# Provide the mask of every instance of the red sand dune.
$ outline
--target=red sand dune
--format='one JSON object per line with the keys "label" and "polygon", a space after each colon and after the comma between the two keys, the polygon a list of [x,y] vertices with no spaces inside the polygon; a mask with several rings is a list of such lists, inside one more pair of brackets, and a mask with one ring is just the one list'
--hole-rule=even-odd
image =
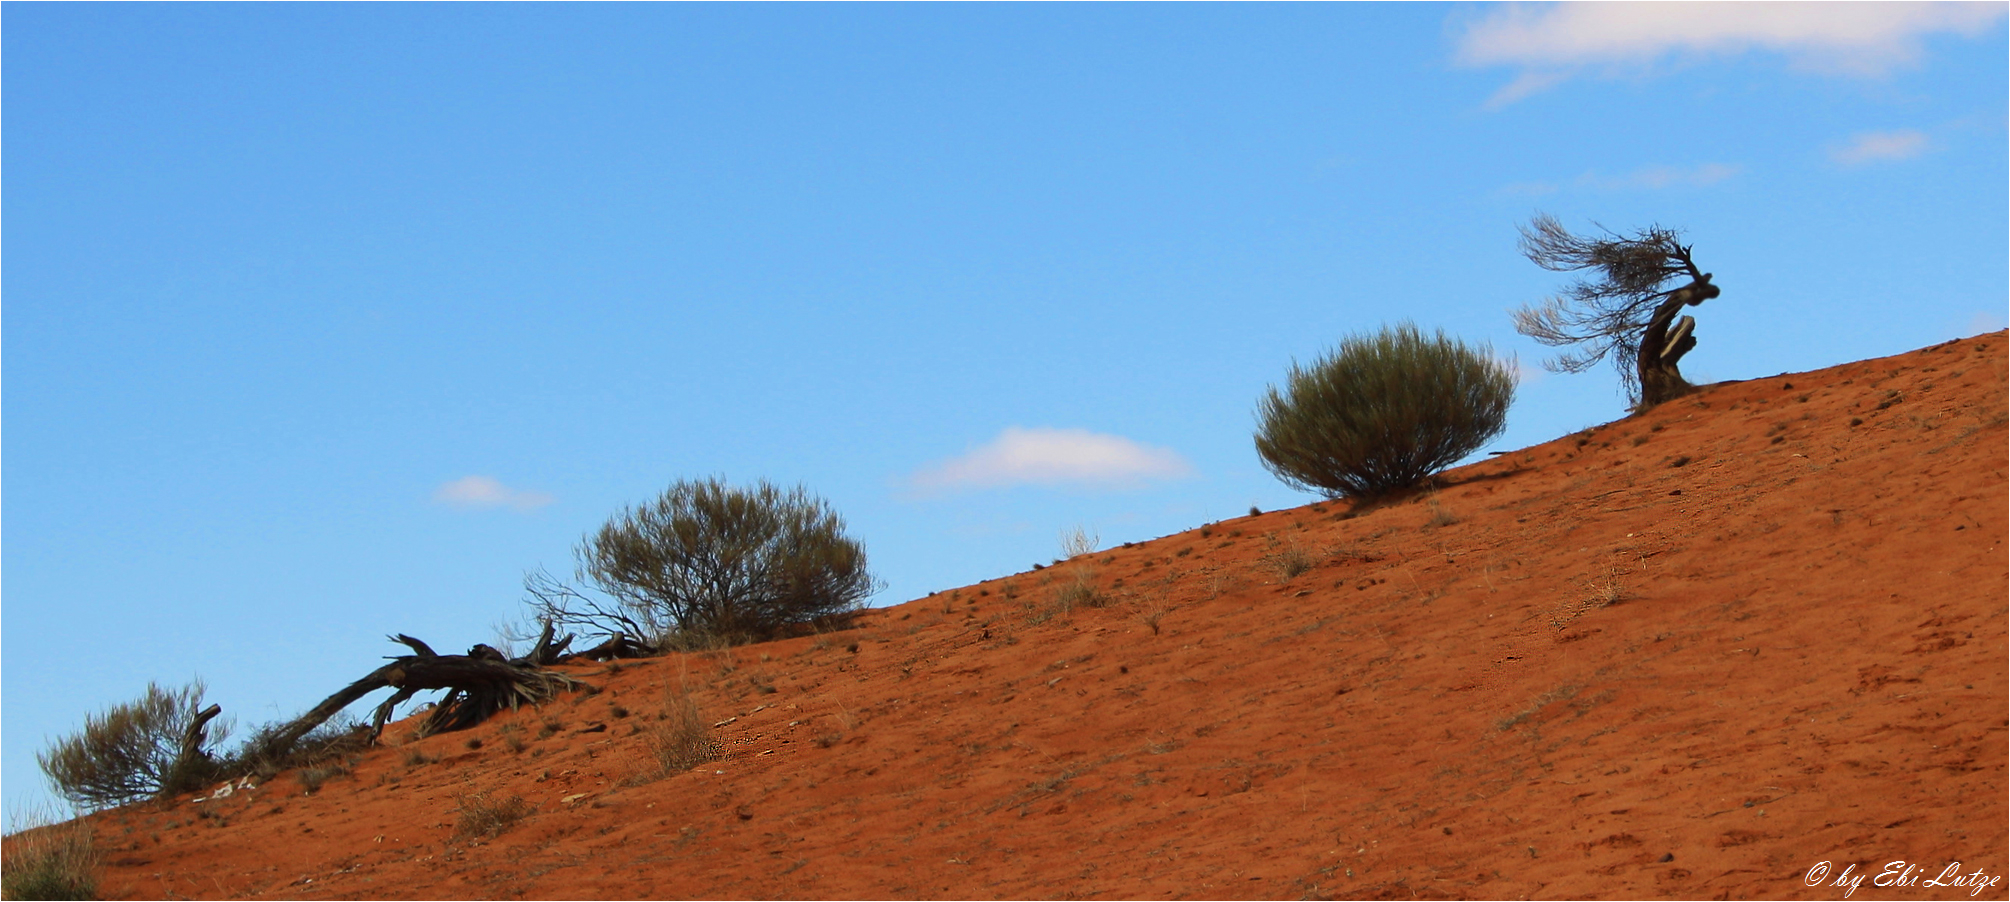
{"label": "red sand dune", "polygon": [[[1650,412],[1447,473],[1440,489],[1356,514],[1332,502],[1237,519],[873,611],[851,632],[570,672],[600,688],[462,732],[409,743],[403,729],[311,796],[291,772],[222,800],[141,804],[95,816],[110,898],[1178,897],[1844,897],[1842,888],[1803,885],[1818,861],[1874,877],[1890,862],[2006,874],[2006,335],[2000,332],[1884,359],[1713,387]],[[651,781],[639,725],[684,684],[728,750],[723,760]],[[455,838],[457,798],[475,791],[527,799],[535,812],[493,840]],[[1970,898],[1967,887],[1874,887],[1868,879],[1850,898]],[[1083,578],[1114,600],[1107,607],[1054,611],[1059,590]],[[1296,549],[1315,565],[1288,579],[1277,564]]]}

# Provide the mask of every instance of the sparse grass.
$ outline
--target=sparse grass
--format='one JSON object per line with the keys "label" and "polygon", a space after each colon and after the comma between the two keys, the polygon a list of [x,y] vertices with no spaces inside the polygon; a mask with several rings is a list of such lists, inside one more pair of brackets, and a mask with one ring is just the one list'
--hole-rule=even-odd
{"label": "sparse grass", "polygon": [[268,779],[288,769],[314,767],[362,751],[367,745],[367,727],[345,715],[338,715],[296,740],[286,749],[274,749],[273,736],[281,725],[271,724],[254,731],[252,737],[226,758],[222,765],[225,775],[255,775]]}
{"label": "sparse grass", "polygon": [[6,837],[4,861],[0,861],[0,897],[11,900],[86,900],[96,898],[98,872],[103,858],[95,847],[93,830],[88,823],[76,820],[59,823],[47,811],[35,811],[16,819],[13,831]]}
{"label": "sparse grass", "polygon": [[306,794],[316,793],[329,779],[350,774],[350,766],[342,762],[327,762],[298,770],[296,778],[303,788]]}
{"label": "sparse grass", "polygon": [[657,721],[645,731],[646,741],[656,766],[656,776],[666,776],[721,757],[723,750],[713,737],[695,701],[687,690],[666,688],[663,710]]}
{"label": "sparse grass", "polygon": [[513,753],[520,753],[526,749],[528,744],[523,737],[524,730],[520,724],[512,722],[501,725],[497,731],[505,746]]}
{"label": "sparse grass", "polygon": [[1427,527],[1439,528],[1455,524],[1461,521],[1460,517],[1453,513],[1442,508],[1436,500],[1432,499],[1429,504],[1432,513],[1426,522]]}
{"label": "sparse grass", "polygon": [[488,838],[501,834],[532,813],[532,807],[520,796],[512,795],[498,799],[492,798],[485,790],[458,797],[456,836],[467,838]]}
{"label": "sparse grass", "polygon": [[1534,700],[1529,707],[1498,722],[1497,729],[1501,731],[1507,731],[1519,725],[1535,715],[1543,708],[1555,702],[1573,699],[1581,690],[1583,686],[1575,684],[1566,684],[1543,694]]}
{"label": "sparse grass", "polygon": [[1070,612],[1077,608],[1100,608],[1108,605],[1110,598],[1097,587],[1088,573],[1078,571],[1072,580],[1066,582],[1057,590],[1054,601],[1054,607],[1061,613]]}
{"label": "sparse grass", "polygon": [[437,756],[432,756],[417,748],[409,748],[403,757],[403,762],[407,768],[416,768],[434,763],[439,760]]}

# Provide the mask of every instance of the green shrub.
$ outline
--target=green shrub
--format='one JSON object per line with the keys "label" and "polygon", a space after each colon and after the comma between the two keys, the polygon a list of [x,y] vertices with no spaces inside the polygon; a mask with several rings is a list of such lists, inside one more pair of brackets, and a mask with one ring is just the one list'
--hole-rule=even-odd
{"label": "green shrub", "polygon": [[653,502],[620,513],[579,547],[582,574],[620,603],[656,643],[682,646],[717,641],[747,641],[774,636],[793,626],[852,611],[878,587],[867,570],[864,547],[844,534],[843,520],[824,502],[799,487],[787,492],[763,481],[750,488],[732,487],[717,479],[679,481]]}
{"label": "green shrub", "polygon": [[174,691],[150,683],[144,696],[133,702],[114,705],[99,716],[88,717],[81,733],[60,739],[36,758],[58,793],[73,804],[86,808],[103,808],[157,795],[198,789],[221,776],[223,767],[210,756],[210,748],[228,732],[226,726],[218,725],[212,730],[203,727],[203,685],[199,680]]}
{"label": "green shrub", "polygon": [[6,838],[4,860],[0,860],[0,897],[9,900],[86,900],[96,898],[98,873],[101,857],[95,848],[92,827],[80,819],[56,824],[54,817],[44,812],[37,812],[23,819]]}
{"label": "green shrub", "polygon": [[1283,392],[1272,386],[1259,404],[1256,447],[1266,467],[1288,485],[1334,498],[1371,498],[1413,485],[1472,453],[1503,430],[1516,383],[1509,367],[1492,359],[1489,347],[1472,348],[1441,333],[1426,339],[1414,325],[1406,323],[1374,334],[1347,337],[1336,351],[1307,367],[1292,366]]}

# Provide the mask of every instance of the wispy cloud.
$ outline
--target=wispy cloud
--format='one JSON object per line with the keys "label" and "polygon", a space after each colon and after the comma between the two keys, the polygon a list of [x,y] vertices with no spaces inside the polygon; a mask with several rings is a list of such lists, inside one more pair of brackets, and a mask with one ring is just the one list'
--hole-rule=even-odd
{"label": "wispy cloud", "polygon": [[1960,337],[1970,337],[2004,329],[2010,324],[2001,310],[1977,312],[1962,328]]}
{"label": "wispy cloud", "polygon": [[1515,355],[1505,355],[1495,354],[1494,358],[1496,363],[1508,369],[1514,376],[1518,384],[1527,385],[1542,380],[1548,375],[1548,371],[1539,366],[1531,366],[1524,363]]}
{"label": "wispy cloud", "polygon": [[1558,84],[1588,67],[1638,70],[1673,60],[1729,56],[1757,51],[1783,54],[1798,68],[1813,72],[1876,76],[1919,61],[1926,36],[1947,33],[1978,36],[2005,15],[2005,4],[1993,2],[1881,2],[1613,3],[1591,2],[1547,5],[1509,5],[1469,22],[1458,40],[1454,61],[1467,66],[1515,66],[1523,70],[1487,102],[1489,108],[1500,108]]}
{"label": "wispy cloud", "polygon": [[1860,166],[1875,162],[1904,160],[1921,155],[1931,146],[1926,134],[1916,130],[1897,130],[1882,132],[1868,132],[1855,135],[1848,142],[1831,148],[1829,155],[1834,162],[1846,166]]}
{"label": "wispy cloud", "polygon": [[1188,477],[1195,471],[1185,459],[1171,450],[1145,445],[1119,436],[1095,433],[1084,429],[1009,427],[991,441],[960,456],[934,464],[910,476],[912,487],[930,492],[1026,485],[1074,485],[1113,488],[1135,487],[1153,481]]}
{"label": "wispy cloud", "polygon": [[507,507],[522,511],[532,510],[552,503],[554,498],[546,493],[515,489],[504,485],[492,477],[470,475],[441,485],[433,493],[433,501],[456,507],[475,509]]}
{"label": "wispy cloud", "polygon": [[1524,71],[1489,97],[1484,105],[1487,110],[1496,110],[1558,85],[1569,78],[1570,74],[1564,71]]}
{"label": "wispy cloud", "polygon": [[1743,173],[1743,166],[1719,163],[1707,163],[1691,167],[1650,166],[1619,175],[1608,175],[1595,171],[1587,171],[1566,183],[1535,181],[1514,183],[1498,189],[1499,194],[1510,196],[1540,196],[1555,193],[1567,187],[1582,190],[1610,192],[1705,187],[1720,183]]}
{"label": "wispy cloud", "polygon": [[1702,187],[1716,184],[1735,176],[1742,171],[1742,167],[1727,164],[1709,163],[1693,167],[1649,166],[1621,176],[1609,177],[1590,171],[1578,177],[1577,185],[1605,190],[1657,190],[1675,187]]}

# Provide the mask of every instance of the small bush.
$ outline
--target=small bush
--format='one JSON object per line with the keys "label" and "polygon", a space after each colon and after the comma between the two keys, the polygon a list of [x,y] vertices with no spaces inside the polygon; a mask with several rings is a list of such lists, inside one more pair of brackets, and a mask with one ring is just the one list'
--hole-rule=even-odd
{"label": "small bush", "polygon": [[98,873],[101,863],[90,825],[80,820],[58,823],[45,812],[37,812],[22,819],[6,839],[4,860],[0,860],[0,897],[10,900],[87,900],[96,898]]}
{"label": "small bush", "polygon": [[520,796],[512,795],[499,799],[492,799],[486,791],[459,796],[456,836],[470,838],[484,838],[498,836],[532,813],[532,807]]}
{"label": "small bush", "polygon": [[220,723],[197,735],[198,744],[191,755],[183,755],[184,736],[198,724],[203,702],[204,685],[199,680],[172,691],[151,683],[141,699],[113,706],[100,715],[87,718],[82,732],[59,740],[36,758],[58,793],[72,803],[85,808],[102,808],[149,797],[200,788],[220,775],[222,768],[210,755],[211,747],[228,732]]}
{"label": "small bush", "polygon": [[680,647],[769,638],[817,620],[854,611],[879,586],[867,569],[863,545],[845,535],[843,520],[828,504],[799,487],[786,491],[764,481],[743,489],[717,479],[679,481],[652,502],[621,512],[578,547],[581,573],[619,602],[631,623]]}
{"label": "small bush", "polygon": [[1424,337],[1415,326],[1407,323],[1374,335],[1351,336],[1333,353],[1306,367],[1292,366],[1283,392],[1272,386],[1259,404],[1255,444],[1265,466],[1289,486],[1335,498],[1368,499],[1411,486],[1474,452],[1504,429],[1516,382],[1509,367],[1492,359],[1486,345],[1475,349],[1446,336]]}

